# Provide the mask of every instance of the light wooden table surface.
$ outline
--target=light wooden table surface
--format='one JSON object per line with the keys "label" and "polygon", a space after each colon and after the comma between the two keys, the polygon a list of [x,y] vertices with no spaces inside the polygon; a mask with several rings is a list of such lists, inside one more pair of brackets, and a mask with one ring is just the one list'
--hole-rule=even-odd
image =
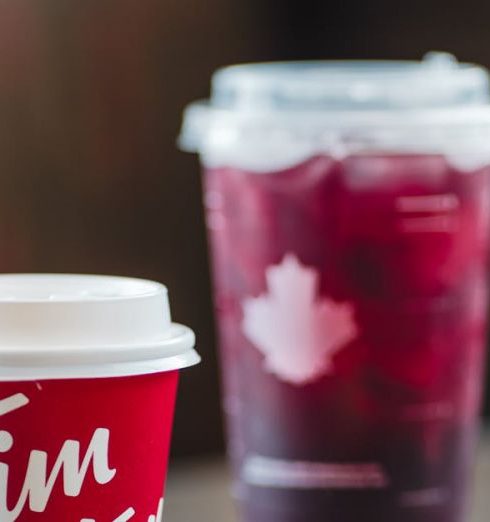
{"label": "light wooden table surface", "polygon": [[[164,522],[235,522],[235,518],[232,504],[228,494],[228,479],[226,467],[223,459],[201,459],[177,463],[171,466],[167,488]],[[490,434],[487,434],[479,449],[476,473],[477,477],[474,498],[474,507],[471,522],[488,522],[490,518]]]}

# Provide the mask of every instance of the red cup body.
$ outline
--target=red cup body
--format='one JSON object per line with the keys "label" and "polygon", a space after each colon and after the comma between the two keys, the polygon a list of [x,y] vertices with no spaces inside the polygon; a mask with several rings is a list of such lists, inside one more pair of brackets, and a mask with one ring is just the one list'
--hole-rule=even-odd
{"label": "red cup body", "polygon": [[157,521],[161,514],[178,378],[178,370],[163,373],[126,377],[86,379],[52,380],[32,382],[0,382],[0,522],[96,522]]}

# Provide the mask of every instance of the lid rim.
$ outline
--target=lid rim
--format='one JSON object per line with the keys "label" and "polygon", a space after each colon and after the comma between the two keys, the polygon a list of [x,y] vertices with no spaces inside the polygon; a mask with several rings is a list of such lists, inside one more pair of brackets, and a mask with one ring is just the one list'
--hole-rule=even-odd
{"label": "lid rim", "polygon": [[[487,117],[490,124],[490,103],[481,103],[464,106],[440,106],[436,107],[368,109],[356,110],[352,109],[314,108],[295,109],[271,108],[258,108],[254,109],[246,108],[236,109],[212,105],[210,100],[202,99],[189,104],[185,110],[185,116],[192,117],[192,113],[211,114],[248,121],[266,120],[272,117],[282,120],[297,118],[323,119],[327,116],[338,116],[347,117],[352,120],[357,119],[375,125],[380,125],[375,119],[381,117],[387,120],[392,120],[401,116],[418,120],[416,121],[439,119],[454,117],[463,120],[464,116],[473,118],[479,114],[482,119]],[[335,126],[340,122],[336,121]]]}
{"label": "lid rim", "polygon": [[181,370],[196,365],[201,361],[201,357],[193,348],[184,353],[168,357],[135,363],[130,361],[116,364],[96,365],[91,364],[72,366],[47,366],[43,368],[35,366],[24,366],[24,367],[0,365],[0,382],[12,382],[58,380],[84,380],[108,378],[114,378],[135,377]]}
{"label": "lid rim", "polygon": [[[488,138],[488,144],[486,148],[490,147],[490,104],[463,108],[457,107],[419,111],[323,111],[302,112],[298,111],[235,111],[213,107],[201,101],[190,105],[185,112],[184,121],[178,140],[178,146],[184,151],[202,153],[220,143],[243,142],[249,136],[255,140],[260,132],[266,135],[266,141],[300,135],[313,140],[325,133],[342,138],[342,133],[364,136],[374,140],[373,145],[392,147],[392,141],[385,142],[386,133],[391,133],[391,139],[397,133],[401,133],[403,137],[402,143],[406,141],[405,133],[413,133],[413,139],[422,146],[426,146],[428,137],[432,132],[437,135],[436,150],[440,149],[441,142],[454,139],[457,133],[466,132],[469,149],[481,150],[481,143],[474,142],[474,133],[482,134],[478,139]],[[460,134],[456,138],[463,145]]]}
{"label": "lid rim", "polygon": [[[31,364],[39,361],[36,367],[55,367],[73,364],[96,364],[103,365],[127,362],[134,363],[169,358],[186,353],[195,347],[195,335],[191,329],[178,323],[171,323],[171,329],[179,332],[167,338],[153,343],[144,343],[104,345],[70,345],[64,344],[44,345],[39,348],[33,348],[21,345],[0,347],[0,366],[9,365],[18,367],[29,366],[22,363],[25,361]],[[17,361],[13,365],[12,361]]]}

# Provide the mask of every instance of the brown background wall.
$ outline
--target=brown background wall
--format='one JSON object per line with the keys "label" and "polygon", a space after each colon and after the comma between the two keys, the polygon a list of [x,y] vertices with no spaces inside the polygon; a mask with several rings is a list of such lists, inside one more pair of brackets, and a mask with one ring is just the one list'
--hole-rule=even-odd
{"label": "brown background wall", "polygon": [[153,278],[166,282],[170,289],[175,318],[195,328],[205,364],[184,374],[178,408],[174,452],[181,454],[218,450],[222,445],[218,399],[217,376],[197,160],[176,150],[174,145],[184,104],[207,95],[209,77],[216,67],[233,62],[292,58],[351,57],[419,58],[428,49],[450,50],[463,59],[490,64],[489,4],[483,0],[450,3],[435,0],[340,2],[329,1],[209,0],[2,0],[0,7],[0,271],[43,271],[112,273]]}

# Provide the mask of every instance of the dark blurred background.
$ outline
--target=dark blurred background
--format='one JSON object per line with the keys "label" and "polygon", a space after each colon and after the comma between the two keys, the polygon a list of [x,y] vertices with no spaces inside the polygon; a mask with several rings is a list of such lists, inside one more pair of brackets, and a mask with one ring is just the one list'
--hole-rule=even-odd
{"label": "dark blurred background", "polygon": [[217,370],[197,157],[179,152],[175,145],[183,107],[190,101],[207,96],[210,76],[217,67],[235,62],[310,58],[420,58],[428,49],[446,50],[462,59],[490,65],[489,3],[485,0],[464,2],[371,0],[367,1],[177,0],[1,0],[0,5],[0,271],[18,271],[110,273],[151,278],[165,282],[170,289],[174,318],[191,326],[197,333],[204,364],[184,372],[178,406],[173,451],[179,455],[219,451],[222,447]]}

